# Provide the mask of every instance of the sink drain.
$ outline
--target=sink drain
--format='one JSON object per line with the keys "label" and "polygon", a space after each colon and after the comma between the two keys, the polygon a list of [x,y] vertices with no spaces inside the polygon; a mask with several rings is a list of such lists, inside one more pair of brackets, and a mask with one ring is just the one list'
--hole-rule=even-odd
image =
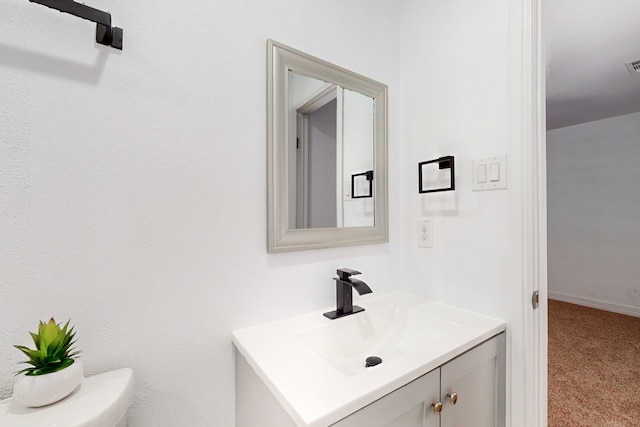
{"label": "sink drain", "polygon": [[378,365],[382,363],[382,359],[379,357],[375,356],[371,356],[366,358],[365,365],[368,369],[368,367],[372,367]]}

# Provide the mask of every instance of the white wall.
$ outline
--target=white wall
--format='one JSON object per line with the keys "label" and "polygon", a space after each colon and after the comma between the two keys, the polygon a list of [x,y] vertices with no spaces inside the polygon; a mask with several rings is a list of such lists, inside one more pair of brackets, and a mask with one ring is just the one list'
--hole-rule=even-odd
{"label": "white wall", "polygon": [[[337,267],[357,268],[377,294],[402,288],[504,318],[509,322],[509,413],[514,427],[532,425],[523,408],[526,386],[522,353],[522,221],[524,196],[519,191],[523,171],[519,149],[519,125],[511,120],[521,101],[510,89],[520,76],[511,69],[514,27],[508,21],[515,2],[454,0],[445,2],[361,0],[317,2],[311,15],[294,0],[195,3],[92,1],[90,5],[108,8],[125,31],[125,49],[121,55],[93,47],[93,26],[21,0],[4,7],[6,19],[0,29],[0,94],[11,102],[0,102],[0,311],[3,320],[0,342],[0,397],[9,396],[19,352],[9,344],[27,343],[27,330],[46,317],[72,318],[78,329],[84,364],[90,374],[122,366],[134,367],[138,382],[131,427],[188,426],[233,426],[234,372],[230,330],[333,305],[334,291],[331,279]],[[390,244],[267,255],[266,250],[265,192],[266,158],[266,41],[269,37],[389,85],[389,172]],[[471,194],[469,173],[471,158],[509,151],[510,163],[509,190]],[[449,154],[456,155],[458,190],[450,193],[417,196],[417,162]],[[416,248],[415,218],[423,216],[435,219],[435,248]]]}
{"label": "white wall", "polygon": [[[391,243],[386,244],[268,255],[266,248],[266,43],[269,37],[388,84],[391,88],[390,111],[397,109],[398,11],[392,2],[366,0],[345,2],[333,0],[314,3],[312,14],[296,0],[252,1],[172,2],[86,1],[90,5],[110,10],[116,25],[124,27],[124,49],[121,54],[94,47],[94,25],[28,2],[4,1],[0,29],[0,256],[0,398],[9,397],[20,354],[11,344],[29,344],[27,330],[34,330],[40,318],[72,319],[77,327],[83,363],[90,374],[128,365],[136,370],[137,389],[132,414],[131,427],[195,426],[234,426],[234,365],[230,333],[234,329],[333,305],[335,268],[357,268],[376,294],[400,288],[395,278],[400,248],[398,183],[399,156],[390,155]],[[398,114],[390,118],[390,151],[397,150]]]}
{"label": "white wall", "polygon": [[[415,271],[415,280],[405,284],[408,290],[507,320],[508,354],[507,395],[508,415],[514,427],[533,425],[535,414],[527,414],[524,405],[526,387],[534,387],[524,381],[523,309],[522,304],[524,291],[522,269],[523,210],[521,136],[519,124],[512,119],[522,107],[521,100],[513,89],[519,82],[518,51],[510,51],[511,43],[518,45],[517,7],[510,0],[488,1],[455,0],[440,2],[408,0],[402,14],[401,49],[401,110],[400,155],[402,159],[401,184],[403,224],[400,233],[406,245],[405,270]],[[471,192],[471,159],[501,153],[509,153],[508,190]],[[456,191],[418,195],[418,163],[446,155],[455,155]],[[433,219],[434,248],[417,248],[416,220],[421,217]]]}
{"label": "white wall", "polygon": [[640,131],[640,112],[553,130],[547,133],[548,171],[548,247],[549,291],[564,296],[584,299],[586,303],[600,303],[611,304],[616,308],[640,315],[640,286],[637,281],[640,274],[640,230],[639,224],[640,194],[637,187],[640,182],[640,146],[638,138]]}

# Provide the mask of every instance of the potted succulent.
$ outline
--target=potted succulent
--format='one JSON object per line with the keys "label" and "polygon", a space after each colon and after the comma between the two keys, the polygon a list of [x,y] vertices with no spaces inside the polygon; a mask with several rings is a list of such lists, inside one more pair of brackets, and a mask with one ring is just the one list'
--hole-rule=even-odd
{"label": "potted succulent", "polygon": [[83,369],[81,363],[74,358],[80,353],[73,348],[75,335],[73,326],[69,328],[69,320],[62,327],[52,318],[46,323],[41,321],[39,324],[38,333],[30,333],[35,345],[35,350],[19,345],[14,346],[29,358],[24,363],[31,365],[17,372],[18,378],[14,386],[13,395],[16,402],[28,407],[40,407],[59,401],[73,392],[83,379]]}

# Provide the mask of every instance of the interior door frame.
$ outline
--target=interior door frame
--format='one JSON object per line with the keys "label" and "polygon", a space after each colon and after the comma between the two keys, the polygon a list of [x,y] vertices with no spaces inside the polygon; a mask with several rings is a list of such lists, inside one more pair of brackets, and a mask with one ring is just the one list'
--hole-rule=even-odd
{"label": "interior door frame", "polygon": [[334,84],[327,83],[304,99],[296,107],[296,130],[297,144],[296,157],[296,228],[301,229],[309,228],[309,115],[336,99],[336,175],[337,179],[336,192],[336,227],[343,227],[343,208],[342,183],[344,179],[342,175],[343,141],[343,100],[343,88]]}
{"label": "interior door frame", "polygon": [[[511,58],[512,75],[521,77],[512,79],[511,89],[514,108],[511,113],[512,129],[512,139],[518,145],[514,151],[520,153],[522,204],[522,260],[523,310],[524,378],[524,422],[527,427],[547,427],[548,394],[547,365],[548,340],[547,269],[546,141],[545,76],[542,24],[542,0],[522,0],[511,3]],[[539,297],[538,308],[533,308],[532,297],[537,290]]]}

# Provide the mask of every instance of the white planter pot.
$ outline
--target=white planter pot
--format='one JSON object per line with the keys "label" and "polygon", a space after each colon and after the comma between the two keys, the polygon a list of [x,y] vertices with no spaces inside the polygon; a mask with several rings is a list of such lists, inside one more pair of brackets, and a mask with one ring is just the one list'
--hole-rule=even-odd
{"label": "white planter pot", "polygon": [[26,407],[39,407],[48,405],[58,401],[66,397],[76,389],[83,379],[83,368],[80,362],[75,360],[73,364],[60,371],[37,376],[28,376],[21,374],[16,381],[13,392],[14,401]]}

